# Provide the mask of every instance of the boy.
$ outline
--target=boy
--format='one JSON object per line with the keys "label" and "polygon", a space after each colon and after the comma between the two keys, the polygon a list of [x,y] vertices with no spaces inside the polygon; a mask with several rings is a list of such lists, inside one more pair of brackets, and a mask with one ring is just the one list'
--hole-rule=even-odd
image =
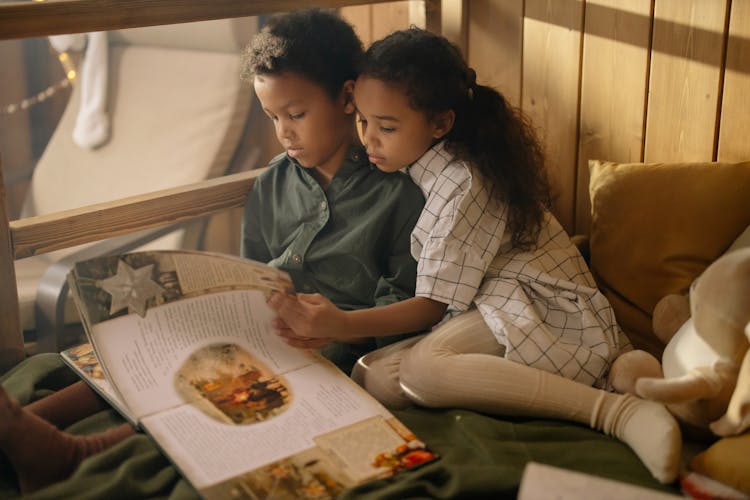
{"label": "boy", "polygon": [[[242,256],[270,263],[289,272],[297,290],[322,293],[343,309],[358,309],[387,304],[413,296],[416,276],[416,263],[409,253],[410,233],[425,203],[421,193],[406,175],[384,174],[369,164],[357,135],[351,94],[362,47],[351,26],[333,14],[317,10],[296,12],[276,19],[245,50],[243,78],[250,79],[267,115],[274,121],[277,138],[287,151],[273,160],[268,171],[257,180],[247,201],[243,225]],[[13,466],[24,494],[68,477],[84,459],[106,450],[136,433],[132,426],[126,423],[93,435],[74,435],[58,430],[107,407],[86,384],[80,381],[23,408],[0,388],[0,448]],[[162,483],[175,475],[145,435],[138,434],[129,448],[120,447],[90,465],[118,484],[112,488],[121,496],[128,496],[122,488],[133,487],[126,479],[119,482],[112,472],[120,465],[149,470],[148,481],[139,476],[139,487]],[[357,358],[385,342],[370,339],[354,344],[339,344],[316,339],[303,346],[313,348],[325,346],[324,353],[348,374]],[[32,376],[35,369],[30,362],[24,369]],[[163,491],[138,491],[141,497]],[[36,370],[46,362],[41,357],[36,360]],[[152,460],[150,467],[143,468],[144,460]]]}
{"label": "boy", "polygon": [[[265,113],[273,120],[277,138],[286,151],[270,162],[270,169],[256,181],[245,207],[242,246],[242,256],[274,265],[290,273],[297,291],[307,293],[320,293],[344,310],[364,309],[406,299],[414,295],[416,264],[410,253],[410,234],[423,206],[423,195],[405,174],[389,175],[370,165],[357,133],[352,92],[363,47],[351,26],[335,15],[319,10],[304,10],[277,18],[252,41],[243,54],[243,79],[251,80]],[[348,374],[358,357],[395,339],[387,338],[368,338],[349,344],[321,339],[301,339],[295,345],[310,348],[322,347],[321,352]]]}

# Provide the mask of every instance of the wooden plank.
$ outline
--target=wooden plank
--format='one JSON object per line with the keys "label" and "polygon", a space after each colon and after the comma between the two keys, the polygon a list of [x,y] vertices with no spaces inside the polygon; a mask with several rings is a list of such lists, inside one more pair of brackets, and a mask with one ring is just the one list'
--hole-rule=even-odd
{"label": "wooden plank", "polygon": [[425,6],[425,29],[426,29],[434,33],[442,33],[442,0],[424,0]]}
{"label": "wooden plank", "polygon": [[748,141],[748,130],[750,130],[750,0],[732,0],[726,59],[726,69],[723,90],[717,160],[722,161],[738,161],[750,158],[750,141]]}
{"label": "wooden plank", "polygon": [[47,36],[48,35],[99,31],[237,17],[274,13],[315,6],[329,8],[384,2],[384,0],[202,0],[51,0],[42,2],[24,1],[0,2],[0,39]]}
{"label": "wooden plank", "polygon": [[453,43],[458,46],[465,58],[468,52],[468,0],[443,0],[441,18],[442,35]]}
{"label": "wooden plank", "polygon": [[713,157],[720,75],[722,63],[723,35],[726,7],[726,1],[684,0],[655,0],[654,22],[644,159],[648,162],[671,161],[711,161]]}
{"label": "wooden plank", "polygon": [[556,197],[553,211],[567,231],[572,232],[573,226],[577,139],[580,50],[583,10],[583,3],[573,0],[528,0],[525,7],[523,57],[522,108],[528,114],[539,131],[549,161],[550,177]]}
{"label": "wooden plank", "polygon": [[12,258],[18,259],[153,227],[197,218],[224,210],[243,206],[254,179],[267,169],[262,168],[200,182],[186,186],[178,187],[60,212],[17,220],[10,223],[11,238],[13,245]]}
{"label": "wooden plank", "polygon": [[373,42],[372,33],[372,6],[368,5],[362,5],[360,6],[353,6],[341,7],[340,12],[341,16],[353,26],[355,31],[366,49]]}
{"label": "wooden plank", "polygon": [[640,162],[642,157],[645,102],[648,73],[648,50],[651,32],[651,0],[588,0],[586,6],[582,66],[581,97],[581,110],[576,188],[575,233],[588,235],[590,224],[589,174],[588,159],[599,159],[623,162]]}
{"label": "wooden plank", "polygon": [[397,30],[405,29],[409,27],[409,0],[402,0],[404,1],[390,2],[372,6],[372,40],[375,41],[380,39]]}
{"label": "wooden plank", "polygon": [[408,16],[410,26],[415,26],[419,28],[426,29],[427,23],[427,16],[426,11],[427,5],[425,0],[409,0],[408,8],[409,10]]}
{"label": "wooden plank", "polygon": [[0,289],[0,374],[22,360],[24,355],[23,337],[21,327],[17,288],[11,241],[9,237],[9,225],[6,199],[2,173],[2,165],[0,165],[0,275],[3,279]]}
{"label": "wooden plank", "polygon": [[468,19],[468,61],[477,73],[477,79],[480,84],[492,86],[501,92],[512,105],[521,107],[521,84],[523,33],[523,3],[516,0],[473,0],[469,6]]}

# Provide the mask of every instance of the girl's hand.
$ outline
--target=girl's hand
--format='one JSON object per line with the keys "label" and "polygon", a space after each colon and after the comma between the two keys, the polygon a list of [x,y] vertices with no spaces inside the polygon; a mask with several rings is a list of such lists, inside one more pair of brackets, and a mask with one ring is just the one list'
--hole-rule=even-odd
{"label": "girl's hand", "polygon": [[297,348],[308,349],[319,349],[334,341],[334,339],[328,338],[317,338],[303,337],[296,335],[292,329],[288,327],[284,321],[279,318],[272,319],[272,325],[276,333],[281,337],[283,341],[292,346]]}
{"label": "girl's hand", "polygon": [[281,321],[278,333],[286,338],[307,339],[326,339],[327,343],[333,340],[346,340],[350,333],[347,324],[346,313],[335,306],[330,300],[319,294],[301,294],[291,295],[274,293],[268,301],[269,305],[276,311]]}

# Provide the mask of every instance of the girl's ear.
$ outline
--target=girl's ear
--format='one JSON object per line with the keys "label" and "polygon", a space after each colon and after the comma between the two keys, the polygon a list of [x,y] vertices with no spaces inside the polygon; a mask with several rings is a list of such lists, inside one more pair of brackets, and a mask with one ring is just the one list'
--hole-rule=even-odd
{"label": "girl's ear", "polygon": [[433,120],[434,131],[433,132],[433,138],[437,139],[441,139],[451,131],[455,121],[455,112],[451,109],[449,109],[436,115]]}
{"label": "girl's ear", "polygon": [[353,114],[356,110],[353,94],[355,81],[353,80],[347,80],[344,84],[342,88],[341,94],[343,98],[344,110],[346,114]]}

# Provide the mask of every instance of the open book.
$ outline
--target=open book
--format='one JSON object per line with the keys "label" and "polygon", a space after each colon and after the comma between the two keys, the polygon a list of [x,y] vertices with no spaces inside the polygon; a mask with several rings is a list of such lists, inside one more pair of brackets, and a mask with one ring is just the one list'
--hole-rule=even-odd
{"label": "open book", "polygon": [[340,370],[316,353],[290,347],[274,334],[270,325],[274,314],[265,301],[272,291],[291,293],[290,277],[275,268],[237,257],[203,252],[157,251],[101,257],[77,263],[67,278],[90,342],[63,352],[63,358],[128,419],[150,435],[204,498],[330,498],[350,487],[372,479],[383,477],[434,459],[435,455],[388,411]]}

